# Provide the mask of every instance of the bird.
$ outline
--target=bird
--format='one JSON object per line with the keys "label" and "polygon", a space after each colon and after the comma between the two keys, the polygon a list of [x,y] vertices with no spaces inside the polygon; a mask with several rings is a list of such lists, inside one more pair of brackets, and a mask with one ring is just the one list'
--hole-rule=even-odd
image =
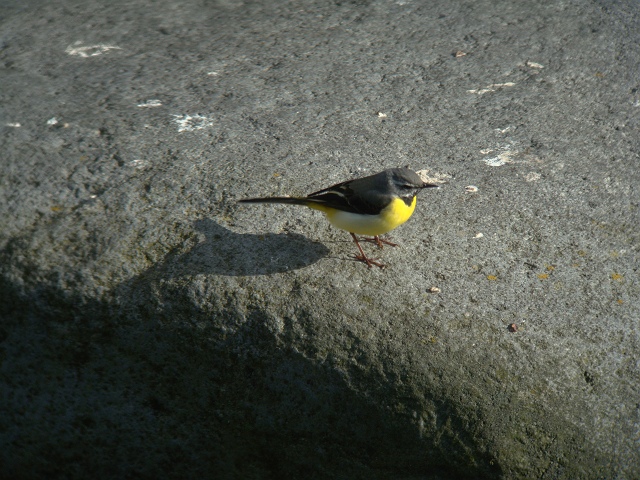
{"label": "bird", "polygon": [[356,235],[373,237],[362,239],[376,244],[380,249],[385,244],[392,246],[398,245],[378,237],[404,224],[412,215],[416,206],[417,195],[423,188],[440,188],[437,184],[425,182],[416,172],[408,168],[390,168],[375,174],[342,182],[312,193],[303,197],[293,197],[283,196],[240,199],[238,203],[273,203],[305,206],[324,213],[330,224],[337,228],[349,232],[360,253],[355,255],[355,259],[364,263],[370,268],[374,265],[384,269],[384,264],[366,256]]}

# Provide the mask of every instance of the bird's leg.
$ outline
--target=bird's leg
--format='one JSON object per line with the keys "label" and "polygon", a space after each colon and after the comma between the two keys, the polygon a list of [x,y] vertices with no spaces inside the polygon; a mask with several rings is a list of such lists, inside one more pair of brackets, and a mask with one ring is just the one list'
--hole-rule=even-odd
{"label": "bird's leg", "polygon": [[375,236],[371,238],[363,238],[364,241],[369,241],[367,242],[375,243],[379,248],[383,248],[383,244],[384,244],[395,247],[399,245],[397,244],[381,238],[379,236]]}
{"label": "bird's leg", "polygon": [[364,253],[363,249],[361,247],[355,234],[350,233],[361,255],[355,255],[355,258],[359,261],[365,262],[370,269],[373,264],[381,268],[385,268],[385,265],[378,262],[373,259],[368,258]]}

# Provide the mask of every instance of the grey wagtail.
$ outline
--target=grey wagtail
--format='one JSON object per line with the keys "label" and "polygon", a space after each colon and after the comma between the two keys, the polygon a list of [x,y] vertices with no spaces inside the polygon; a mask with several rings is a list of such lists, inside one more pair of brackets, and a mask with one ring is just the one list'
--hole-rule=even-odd
{"label": "grey wagtail", "polygon": [[238,200],[242,203],[279,203],[305,206],[323,212],[334,227],[344,230],[350,233],[360,253],[354,258],[367,264],[370,269],[372,265],[384,268],[384,265],[366,256],[355,234],[373,236],[365,241],[375,242],[381,249],[383,243],[393,246],[398,246],[388,241],[379,239],[379,235],[389,232],[406,222],[414,212],[418,192],[424,188],[438,188],[437,184],[425,183],[418,174],[407,168],[393,168],[365,177],[343,182],[310,194],[305,197],[277,197],[251,198]]}

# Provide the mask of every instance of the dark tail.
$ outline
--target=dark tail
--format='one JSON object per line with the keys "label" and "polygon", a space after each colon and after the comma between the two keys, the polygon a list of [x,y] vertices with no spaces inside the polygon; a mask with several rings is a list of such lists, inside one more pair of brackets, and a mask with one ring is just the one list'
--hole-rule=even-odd
{"label": "dark tail", "polygon": [[305,206],[310,203],[308,199],[296,197],[265,197],[261,198],[254,198],[242,199],[237,202],[242,203],[275,203],[284,204],[301,205]]}

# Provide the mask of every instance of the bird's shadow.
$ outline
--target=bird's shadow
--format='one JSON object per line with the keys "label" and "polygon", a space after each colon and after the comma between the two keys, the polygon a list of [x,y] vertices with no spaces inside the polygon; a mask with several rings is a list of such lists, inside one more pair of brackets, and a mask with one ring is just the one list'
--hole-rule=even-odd
{"label": "bird's shadow", "polygon": [[279,273],[306,267],[329,255],[329,249],[320,243],[311,240],[299,234],[238,234],[208,219],[194,221],[194,229],[205,238],[187,251],[169,253],[161,263],[152,268],[163,278],[170,278],[188,275],[207,274],[234,276],[252,276]]}

